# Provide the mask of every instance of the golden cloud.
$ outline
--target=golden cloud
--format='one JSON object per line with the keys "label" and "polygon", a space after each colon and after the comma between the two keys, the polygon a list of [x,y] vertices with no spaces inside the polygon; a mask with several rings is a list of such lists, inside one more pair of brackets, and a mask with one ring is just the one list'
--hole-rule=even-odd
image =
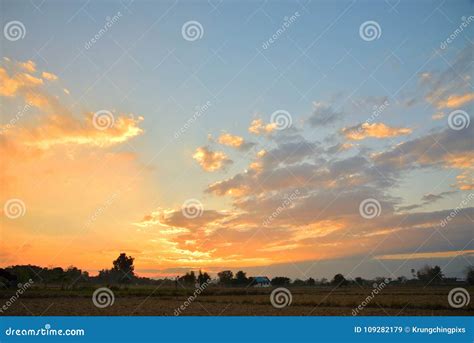
{"label": "golden cloud", "polygon": [[25,70],[26,71],[30,73],[34,73],[36,70],[36,66],[35,62],[29,60],[25,62],[17,62],[17,64],[20,68]]}
{"label": "golden cloud", "polygon": [[454,94],[455,95],[451,95],[446,99],[442,100],[437,103],[437,107],[440,109],[445,108],[457,108],[461,106],[474,100],[474,92],[470,93],[468,93],[460,95]]}
{"label": "golden cloud", "polygon": [[42,78],[50,81],[54,81],[58,79],[58,75],[57,77],[55,74],[47,72],[42,72]]}
{"label": "golden cloud", "polygon": [[206,146],[197,148],[195,152],[192,157],[196,160],[205,171],[213,172],[221,169],[234,162],[227,157],[227,155],[223,152],[218,151],[214,152],[212,151]]}
{"label": "golden cloud", "polygon": [[408,128],[398,128],[390,127],[382,123],[374,123],[372,124],[366,123],[353,127],[341,129],[345,137],[351,140],[362,140],[369,137],[378,138],[386,138],[399,136],[403,135],[407,135],[412,133],[412,129]]}
{"label": "golden cloud", "polygon": [[9,75],[5,68],[0,67],[0,95],[10,97],[14,96],[23,89],[28,88],[34,88],[39,86],[43,84],[43,80],[39,78],[33,76],[27,73],[17,73],[12,76]]}
{"label": "golden cloud", "polygon": [[262,119],[256,119],[251,122],[249,129],[248,127],[248,132],[258,135],[264,133],[270,133],[276,129],[276,124],[274,123],[264,124]]}
{"label": "golden cloud", "polygon": [[221,144],[236,148],[237,148],[241,147],[244,143],[244,139],[241,137],[236,135],[232,135],[228,133],[224,133],[219,136],[218,141]]}

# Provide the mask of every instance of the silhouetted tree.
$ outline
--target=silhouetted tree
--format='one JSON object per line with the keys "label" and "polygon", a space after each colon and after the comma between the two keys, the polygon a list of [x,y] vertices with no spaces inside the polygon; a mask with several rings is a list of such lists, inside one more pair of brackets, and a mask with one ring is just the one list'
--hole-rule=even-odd
{"label": "silhouetted tree", "polygon": [[347,284],[347,280],[345,278],[342,274],[336,274],[331,282],[334,286],[338,287],[343,286]]}
{"label": "silhouetted tree", "polygon": [[407,278],[404,276],[399,276],[401,277],[397,277],[397,282],[401,284],[405,284],[407,282]]}
{"label": "silhouetted tree", "polygon": [[466,280],[468,284],[473,285],[474,285],[474,268],[473,266],[466,268]]}
{"label": "silhouetted tree", "polygon": [[316,282],[315,281],[311,276],[310,278],[308,278],[305,282],[307,286],[315,286]]}
{"label": "silhouetted tree", "polygon": [[300,279],[296,279],[291,283],[295,286],[304,286],[305,284],[306,283],[302,280]]}
{"label": "silhouetted tree", "polygon": [[247,277],[246,278],[246,273],[242,271],[238,271],[235,276],[236,278],[236,284],[239,285],[246,285],[249,281]]}
{"label": "silhouetted tree", "polygon": [[114,272],[121,272],[122,275],[119,276],[119,282],[127,282],[131,281],[134,277],[134,268],[133,261],[134,263],[134,258],[130,256],[128,256],[124,253],[121,253],[117,259],[113,261],[113,268],[112,268]]}
{"label": "silhouetted tree", "polygon": [[65,280],[73,289],[78,282],[79,282],[82,277],[82,271],[77,268],[73,266],[70,266],[65,272]]}
{"label": "silhouetted tree", "polygon": [[187,273],[179,279],[181,282],[187,285],[195,285],[196,283],[196,276],[194,271],[191,271]]}
{"label": "silhouetted tree", "polygon": [[271,280],[271,284],[274,286],[281,286],[290,284],[290,279],[287,277],[275,277]]}
{"label": "silhouetted tree", "polygon": [[8,271],[2,268],[0,268],[0,288],[4,288],[15,287],[17,284],[17,280],[18,280],[16,276]]}
{"label": "silhouetted tree", "polygon": [[436,283],[440,283],[443,279],[444,277],[442,273],[441,268],[438,266],[433,267],[426,265],[421,269],[417,271],[417,278],[421,281],[426,284]]}
{"label": "silhouetted tree", "polygon": [[209,281],[210,279],[210,278],[209,274],[205,272],[203,274],[200,269],[198,275],[197,280],[199,284],[200,285],[201,285]]}
{"label": "silhouetted tree", "polygon": [[224,285],[228,285],[231,284],[233,278],[233,274],[232,271],[228,270],[217,273],[220,283]]}

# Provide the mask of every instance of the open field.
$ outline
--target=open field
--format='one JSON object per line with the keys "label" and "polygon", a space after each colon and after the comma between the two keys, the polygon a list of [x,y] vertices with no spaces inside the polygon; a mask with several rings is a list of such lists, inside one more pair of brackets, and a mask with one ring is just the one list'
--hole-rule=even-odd
{"label": "open field", "polygon": [[[228,288],[209,287],[185,308],[179,315],[218,316],[267,315],[271,316],[286,315],[299,316],[352,315],[352,310],[361,304],[372,291],[371,287],[362,288],[353,286],[334,289],[327,287],[289,287],[293,297],[291,305],[280,309],[274,308],[270,302],[270,294],[273,288],[262,289]],[[30,288],[0,315],[42,315],[46,316],[57,315],[109,315],[137,316],[146,315],[173,316],[175,311],[193,294],[194,289],[166,289],[149,286],[139,286],[125,289],[112,288],[115,299],[112,306],[97,308],[91,300],[95,288],[84,288],[73,290]],[[387,286],[360,311],[359,315],[459,315],[463,316],[474,315],[473,302],[460,309],[451,308],[446,297],[453,287],[449,286],[432,287],[412,286]],[[12,291],[2,290],[0,294],[0,305],[4,305],[12,295]],[[470,294],[474,294],[474,287],[466,287]]]}

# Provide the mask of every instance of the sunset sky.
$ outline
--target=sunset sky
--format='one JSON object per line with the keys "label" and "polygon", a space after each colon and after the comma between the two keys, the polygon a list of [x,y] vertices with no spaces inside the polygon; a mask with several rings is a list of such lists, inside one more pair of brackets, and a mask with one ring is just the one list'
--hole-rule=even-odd
{"label": "sunset sky", "polygon": [[[410,269],[438,263],[448,276],[461,276],[465,267],[474,263],[474,124],[473,53],[474,13],[471,1],[403,1],[238,1],[120,1],[1,1],[0,124],[0,265],[29,264],[66,267],[72,265],[94,273],[109,266],[121,251],[134,256],[137,274],[152,277],[175,275],[194,268],[214,273],[224,269],[245,269],[249,275],[284,275],[299,279],[329,277],[340,271],[348,277],[410,276]],[[365,22],[371,23],[375,36],[362,30]]]}

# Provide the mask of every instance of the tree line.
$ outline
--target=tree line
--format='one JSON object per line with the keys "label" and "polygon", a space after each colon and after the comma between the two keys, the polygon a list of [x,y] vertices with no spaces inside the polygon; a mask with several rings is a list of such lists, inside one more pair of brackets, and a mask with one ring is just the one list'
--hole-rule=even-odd
{"label": "tree line", "polygon": [[[240,270],[234,274],[231,270],[225,270],[217,273],[217,279],[212,279],[208,273],[191,271],[175,278],[155,279],[135,275],[134,258],[122,252],[112,263],[112,268],[100,270],[97,276],[90,276],[88,272],[72,266],[65,269],[60,267],[46,268],[33,265],[17,265],[4,268],[0,268],[0,288],[18,287],[18,283],[24,283],[31,280],[46,287],[50,285],[60,286],[62,289],[73,288],[86,284],[129,285],[159,285],[173,287],[193,287],[209,282],[224,287],[251,287],[257,285],[257,279]],[[311,277],[305,280],[297,279],[293,280],[284,276],[273,277],[269,282],[271,286],[327,286],[340,287],[352,285],[364,286],[389,281],[390,283],[405,284],[439,285],[455,282],[455,279],[445,277],[440,267],[427,265],[418,270],[412,269],[410,279],[402,276],[395,279],[379,277],[371,280],[361,278],[347,279],[340,273],[335,274],[331,280],[324,278],[317,280]],[[466,283],[474,285],[474,266],[466,268],[465,275]]]}

